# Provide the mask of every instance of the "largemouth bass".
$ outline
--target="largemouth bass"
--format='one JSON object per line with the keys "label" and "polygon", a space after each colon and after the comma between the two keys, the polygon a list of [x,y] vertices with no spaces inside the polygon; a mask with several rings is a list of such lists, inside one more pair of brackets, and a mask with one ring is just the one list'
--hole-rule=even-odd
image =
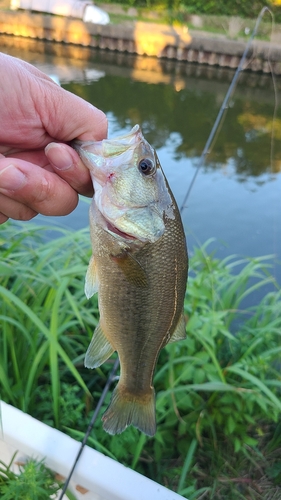
{"label": "largemouth bass", "polygon": [[100,321],[95,330],[85,358],[85,366],[91,368],[99,367],[117,350],[120,361],[120,379],[114,391],[108,408],[102,417],[104,429],[111,434],[121,433],[130,424],[150,436],[156,433],[155,399],[152,379],[160,350],[169,342],[180,340],[186,337],[183,306],[187,277],[188,261],[185,237],[179,211],[159,162],[156,152],[143,137],[140,127],[136,125],[129,134],[114,139],[97,142],[75,142],[74,146],[84,163],[90,170],[95,193],[90,209],[90,225],[92,248],[92,254],[86,276],[85,293],[88,298],[98,291]]}

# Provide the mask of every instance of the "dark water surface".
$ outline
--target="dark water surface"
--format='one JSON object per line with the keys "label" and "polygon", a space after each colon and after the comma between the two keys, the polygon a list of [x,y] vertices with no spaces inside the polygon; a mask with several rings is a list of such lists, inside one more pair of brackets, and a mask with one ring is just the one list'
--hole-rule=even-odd
{"label": "dark water surface", "polygon": [[[109,137],[127,132],[138,122],[141,126],[146,138],[157,150],[160,161],[179,205],[181,205],[196,169],[197,163],[234,73],[232,71],[173,62],[160,62],[152,58],[144,58],[86,49],[60,47],[56,45],[28,42],[26,47],[0,36],[0,50],[22,58],[32,63],[50,75],[57,77],[64,88],[82,97],[105,111],[109,120]],[[274,125],[273,118],[275,101],[273,84],[270,76],[243,72],[207,162],[200,170],[183,213],[183,220],[190,252],[194,246],[203,243],[210,238],[215,238],[209,249],[215,249],[218,258],[234,254],[245,256],[275,255],[274,274],[281,285],[281,270],[277,262],[281,260],[281,110],[277,109]],[[88,225],[88,205],[82,199],[77,209],[70,216],[50,219],[54,222],[77,229]],[[275,82],[277,95],[280,95],[281,82],[279,76]],[[46,218],[40,216],[40,222],[46,222]]]}

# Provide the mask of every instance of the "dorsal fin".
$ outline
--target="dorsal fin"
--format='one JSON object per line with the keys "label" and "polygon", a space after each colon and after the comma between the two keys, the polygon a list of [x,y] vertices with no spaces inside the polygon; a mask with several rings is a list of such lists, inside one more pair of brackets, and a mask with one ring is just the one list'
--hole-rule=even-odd
{"label": "dorsal fin", "polygon": [[168,342],[168,343],[172,343],[178,341],[186,339],[186,324],[184,316],[184,315],[183,311],[182,313],[179,320],[177,325],[171,337]]}

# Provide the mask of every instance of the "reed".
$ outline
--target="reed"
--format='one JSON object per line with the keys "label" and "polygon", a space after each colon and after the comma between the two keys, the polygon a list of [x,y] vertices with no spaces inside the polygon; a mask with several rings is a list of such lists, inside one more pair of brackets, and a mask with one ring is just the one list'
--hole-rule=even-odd
{"label": "reed", "polygon": [[97,302],[92,300],[90,308],[84,296],[82,281],[85,273],[87,259],[88,235],[82,230],[77,237],[70,232],[60,231],[60,237],[51,241],[44,241],[45,229],[41,227],[5,225],[1,230],[0,296],[1,300],[0,373],[2,397],[24,411],[31,413],[36,405],[36,390],[44,379],[48,379],[52,392],[54,423],[58,427],[60,419],[59,399],[61,392],[61,375],[64,370],[68,372],[87,395],[91,395],[77,367],[82,358],[97,321]]}

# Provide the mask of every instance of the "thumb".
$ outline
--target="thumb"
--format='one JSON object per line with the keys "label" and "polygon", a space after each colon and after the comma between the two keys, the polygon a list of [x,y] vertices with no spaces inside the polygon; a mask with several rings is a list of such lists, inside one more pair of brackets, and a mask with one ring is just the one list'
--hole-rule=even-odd
{"label": "thumb", "polygon": [[66,142],[70,141],[76,138],[84,141],[89,140],[98,141],[107,137],[107,131],[108,125],[106,116],[102,111],[78,96],[71,93],[52,83],[49,86],[45,80],[42,84],[42,90],[45,95],[45,99],[40,100],[45,105],[40,109],[41,119],[49,136],[59,141]]}

